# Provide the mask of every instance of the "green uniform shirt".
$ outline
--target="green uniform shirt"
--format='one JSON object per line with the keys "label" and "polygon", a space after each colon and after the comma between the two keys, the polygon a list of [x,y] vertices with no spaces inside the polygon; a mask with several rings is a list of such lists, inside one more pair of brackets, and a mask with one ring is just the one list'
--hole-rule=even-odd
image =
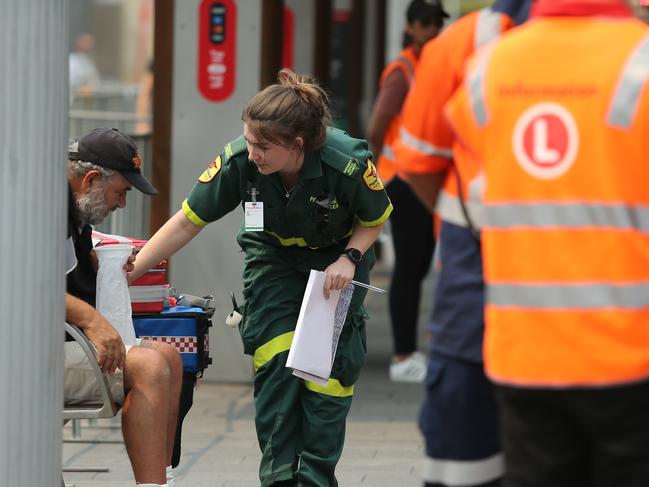
{"label": "green uniform shirt", "polygon": [[257,232],[270,244],[316,248],[325,248],[345,243],[351,234],[355,221],[366,227],[378,226],[387,220],[392,210],[392,206],[375,169],[365,141],[352,138],[338,129],[329,128],[325,145],[317,151],[306,153],[299,183],[291,192],[287,194],[277,173],[265,176],[258,172],[253,162],[249,161],[245,140],[242,136],[225,146],[224,150],[201,176],[182,206],[185,215],[196,225],[203,226],[222,217],[246,201],[252,201],[253,192],[257,201],[264,204],[264,232]]}

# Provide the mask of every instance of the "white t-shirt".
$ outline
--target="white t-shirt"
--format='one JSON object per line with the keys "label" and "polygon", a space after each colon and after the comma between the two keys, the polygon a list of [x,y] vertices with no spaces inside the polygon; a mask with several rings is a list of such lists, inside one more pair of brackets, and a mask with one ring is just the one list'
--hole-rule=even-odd
{"label": "white t-shirt", "polygon": [[74,244],[72,237],[68,237],[66,244],[66,275],[73,271],[77,267],[77,262]]}

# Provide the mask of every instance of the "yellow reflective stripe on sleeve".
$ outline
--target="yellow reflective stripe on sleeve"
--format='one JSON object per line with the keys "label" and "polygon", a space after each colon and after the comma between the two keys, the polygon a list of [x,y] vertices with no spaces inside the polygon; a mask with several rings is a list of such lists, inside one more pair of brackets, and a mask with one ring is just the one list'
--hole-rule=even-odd
{"label": "yellow reflective stripe on sleeve", "polygon": [[272,339],[255,350],[253,357],[253,362],[255,371],[270,361],[276,355],[285,351],[289,350],[293,339],[294,331],[291,331],[278,336]]}
{"label": "yellow reflective stripe on sleeve", "polygon": [[185,199],[182,204],[182,210],[186,217],[194,224],[199,227],[205,227],[208,223],[204,221],[192,210],[187,201],[187,199]]}
{"label": "yellow reflective stripe on sleeve", "polygon": [[305,380],[305,387],[309,390],[318,393],[331,396],[338,397],[347,397],[353,395],[354,387],[353,385],[348,387],[342,386],[340,382],[336,379],[330,378],[326,386],[323,386],[316,383]]}
{"label": "yellow reflective stripe on sleeve", "polygon": [[375,220],[367,222],[360,219],[358,219],[358,223],[363,227],[375,227],[383,223],[388,219],[390,215],[393,210],[393,206],[390,202],[390,205],[386,209],[382,216]]}

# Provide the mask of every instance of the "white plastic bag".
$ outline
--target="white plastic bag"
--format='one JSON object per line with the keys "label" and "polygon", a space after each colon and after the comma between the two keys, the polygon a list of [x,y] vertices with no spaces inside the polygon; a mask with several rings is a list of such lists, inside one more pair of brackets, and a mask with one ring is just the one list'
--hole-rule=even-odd
{"label": "white plastic bag", "polygon": [[132,320],[131,304],[126,273],[123,268],[132,252],[133,246],[128,244],[114,244],[95,247],[95,251],[99,260],[99,266],[97,275],[96,302],[96,308],[115,328],[119,333],[125,345],[136,345],[136,337]]}

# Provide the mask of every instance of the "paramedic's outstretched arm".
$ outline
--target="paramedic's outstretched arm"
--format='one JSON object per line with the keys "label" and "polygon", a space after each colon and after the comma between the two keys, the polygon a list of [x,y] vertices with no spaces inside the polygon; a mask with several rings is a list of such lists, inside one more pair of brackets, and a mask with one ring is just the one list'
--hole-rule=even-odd
{"label": "paramedic's outstretched arm", "polygon": [[198,234],[202,228],[197,226],[186,217],[182,210],[180,210],[158,230],[137,255],[135,262],[135,269],[128,275],[129,283],[142,275],[147,271],[182,248]]}
{"label": "paramedic's outstretched arm", "polygon": [[65,303],[66,307],[66,321],[79,327],[95,347],[97,352],[97,361],[102,370],[110,374],[114,373],[117,367],[123,369],[125,364],[126,352],[125,347],[118,332],[112,326],[100,313],[87,303],[75,297],[68,293],[66,293]]}

